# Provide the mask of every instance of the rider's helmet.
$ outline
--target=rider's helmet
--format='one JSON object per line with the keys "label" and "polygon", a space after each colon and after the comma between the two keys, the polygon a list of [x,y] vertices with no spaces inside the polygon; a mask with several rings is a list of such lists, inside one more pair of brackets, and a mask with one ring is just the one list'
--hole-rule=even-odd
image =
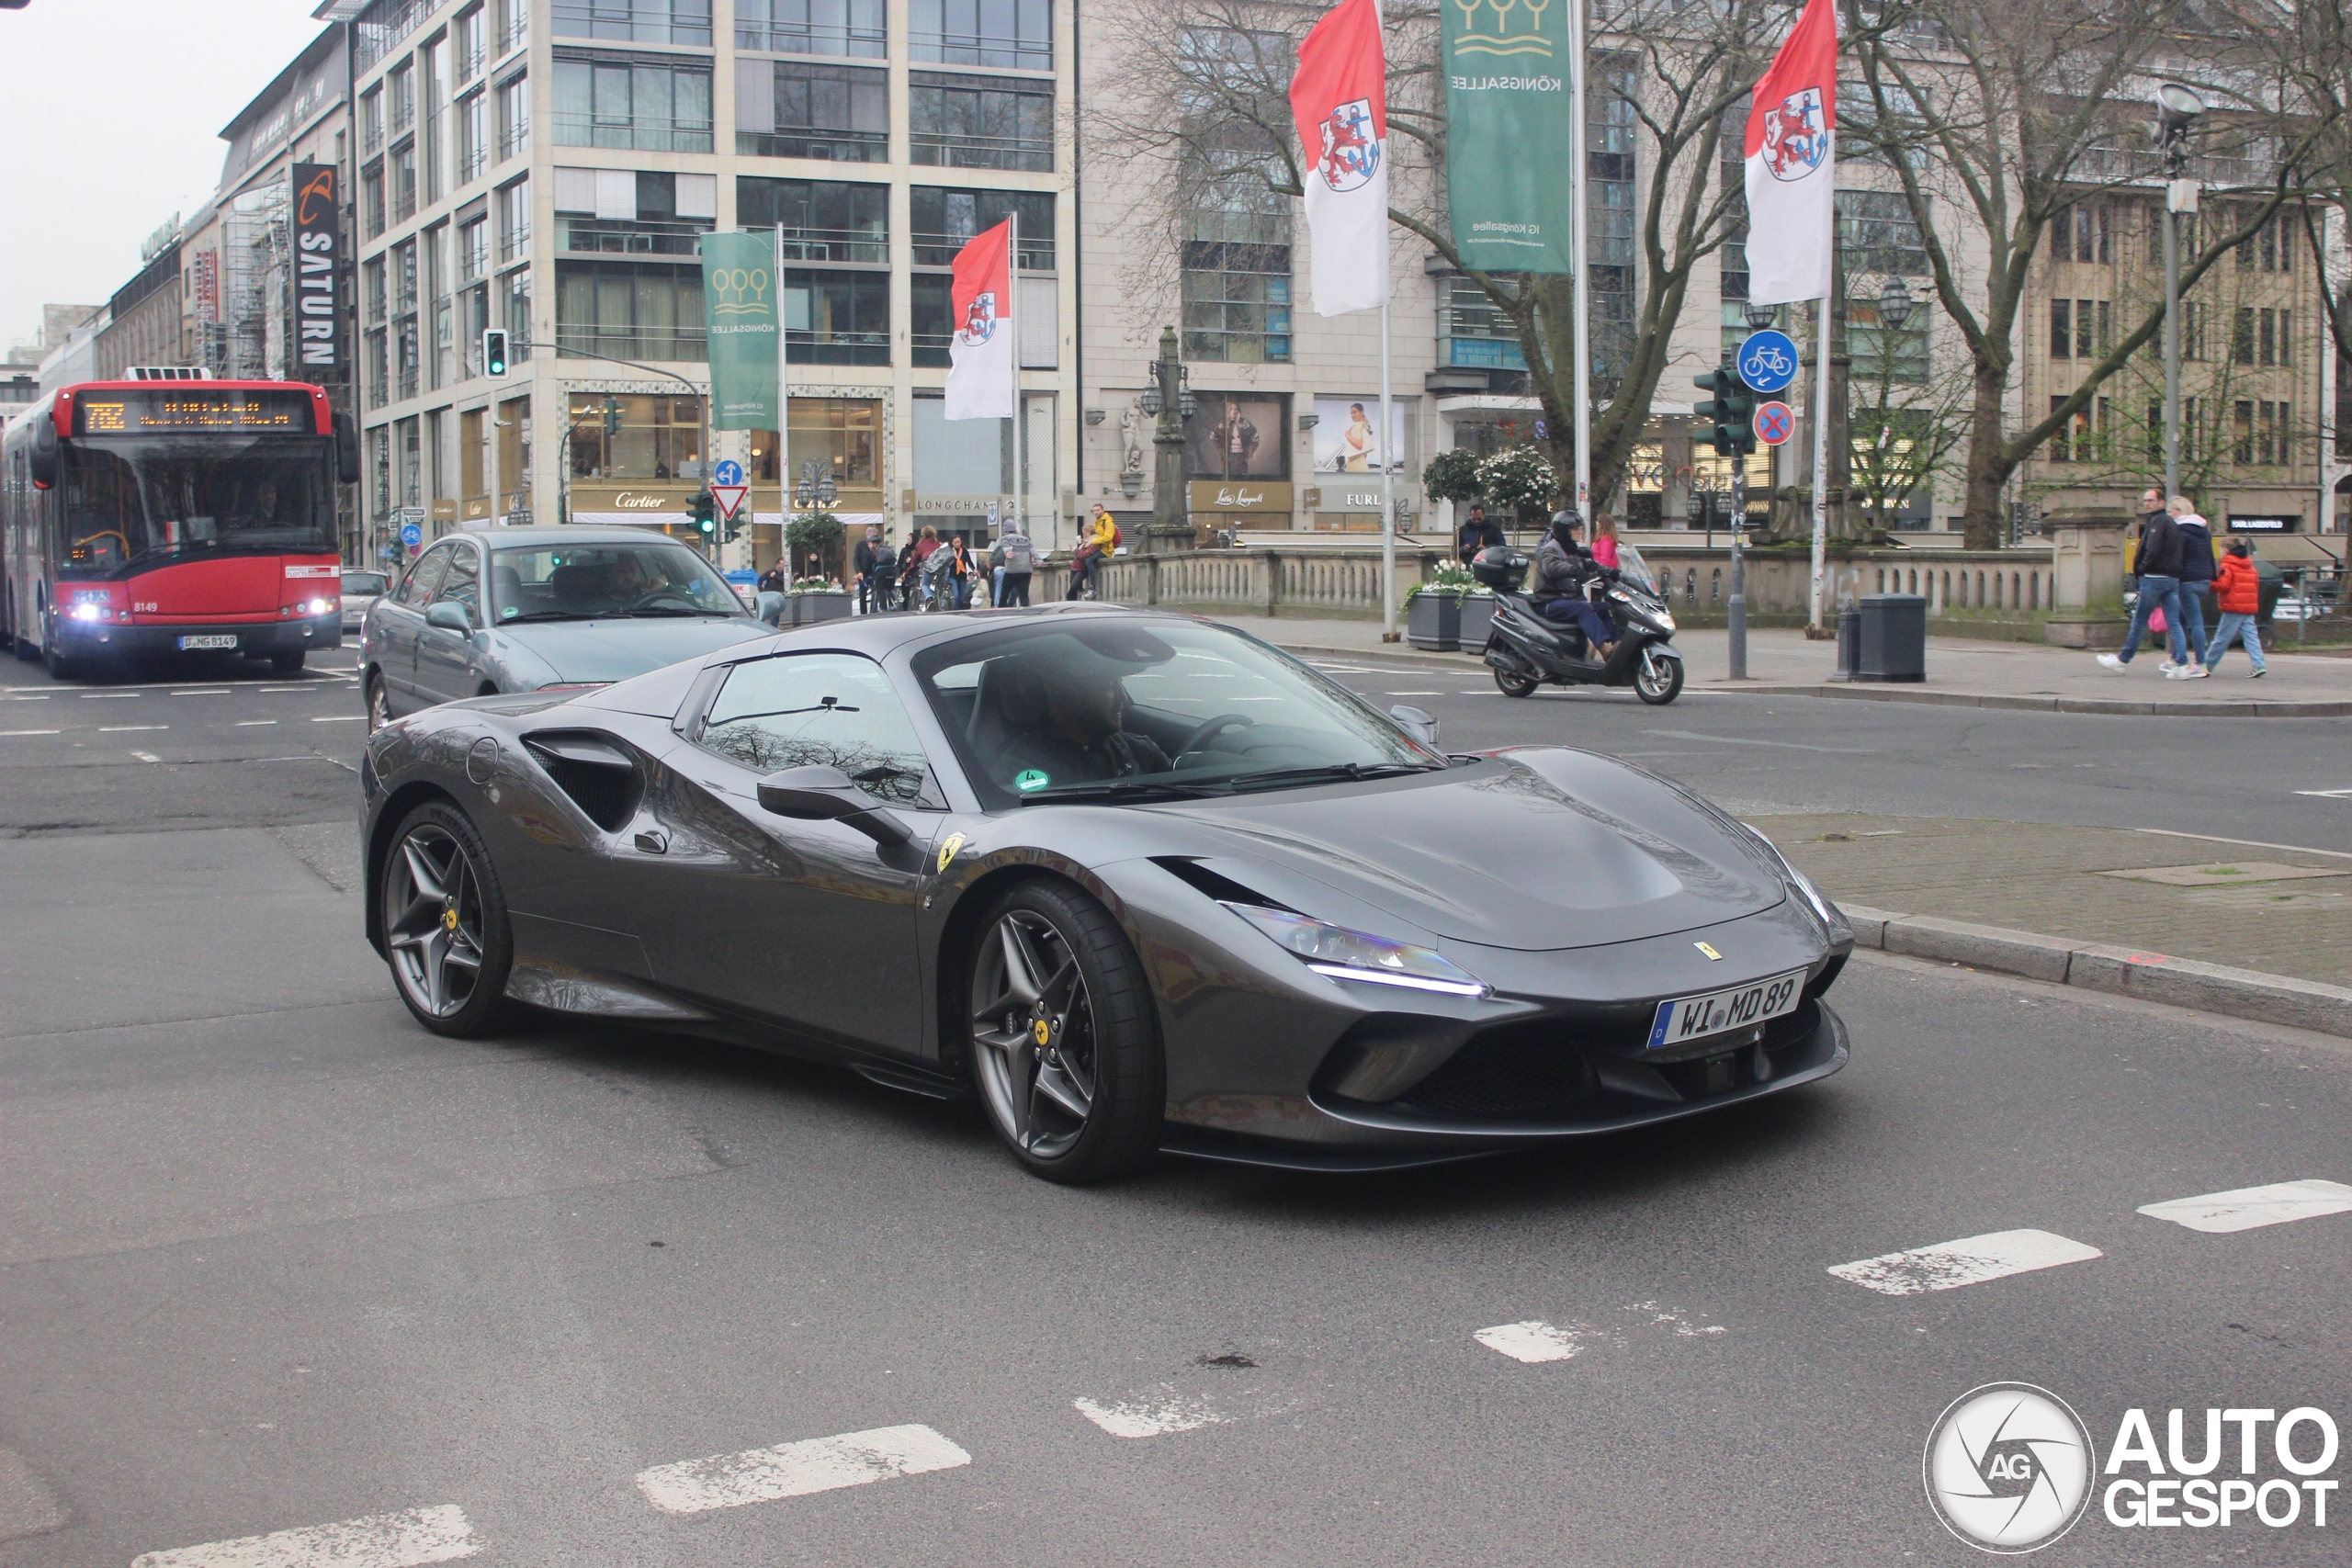
{"label": "rider's helmet", "polygon": [[1470,564],[1472,574],[1484,587],[1499,592],[1518,592],[1523,584],[1530,559],[1524,552],[1506,545],[1489,547],[1478,552]]}
{"label": "rider's helmet", "polygon": [[1583,521],[1578,513],[1572,508],[1564,508],[1553,513],[1550,522],[1551,536],[1566,547],[1574,547],[1577,543],[1576,534],[1583,527]]}

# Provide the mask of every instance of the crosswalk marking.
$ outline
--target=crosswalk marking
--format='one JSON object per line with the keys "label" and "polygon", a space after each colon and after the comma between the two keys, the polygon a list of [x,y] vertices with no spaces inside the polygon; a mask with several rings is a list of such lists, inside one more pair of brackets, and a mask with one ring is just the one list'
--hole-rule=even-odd
{"label": "crosswalk marking", "polygon": [[1105,1404],[1083,1397],[1073,1400],[1074,1407],[1091,1422],[1114,1438],[1137,1438],[1182,1432],[1229,1422],[1234,1418],[1215,1410],[1205,1399],[1182,1394],[1171,1384],[1159,1384],[1134,1395]]}
{"label": "crosswalk marking", "polygon": [[2352,1186],[2326,1179],[2308,1179],[2153,1203],[2140,1207],[2137,1213],[2205,1233],[2224,1234],[2352,1211]]}
{"label": "crosswalk marking", "polygon": [[1988,1234],[1834,1266],[1827,1272],[1886,1295],[1904,1296],[1954,1288],[2020,1273],[2102,1258],[2101,1250],[2044,1230],[2022,1229]]}
{"label": "crosswalk marking", "polygon": [[1600,1337],[1598,1332],[1578,1325],[1559,1325],[1542,1320],[1527,1320],[1477,1330],[1473,1337],[1489,1348],[1525,1363],[1541,1363],[1572,1359],[1589,1349]]}
{"label": "crosswalk marking", "polygon": [[927,1425],[906,1425],[821,1438],[650,1468],[636,1476],[638,1487],[657,1510],[681,1515],[780,1499],[967,1465],[972,1456]]}
{"label": "crosswalk marking", "polygon": [[482,1547],[460,1506],[439,1506],[142,1554],[134,1560],[131,1568],[410,1568],[474,1556]]}

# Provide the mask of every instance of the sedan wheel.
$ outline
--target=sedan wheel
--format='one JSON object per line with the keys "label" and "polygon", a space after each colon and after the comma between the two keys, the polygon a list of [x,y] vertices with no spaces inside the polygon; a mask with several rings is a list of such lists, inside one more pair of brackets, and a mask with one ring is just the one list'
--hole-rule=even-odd
{"label": "sedan wheel", "polygon": [[436,801],[420,807],[403,821],[380,872],[383,928],[388,960],[402,999],[418,1020],[435,1033],[463,1037],[485,1033],[497,1020],[511,959],[511,940],[502,890],[470,820],[452,806]]}
{"label": "sedan wheel", "polygon": [[1051,1179],[1079,1183],[1121,1174],[1148,1161],[1159,1144],[1163,1076],[1147,985],[1125,936],[1102,908],[1074,888],[1033,882],[1008,892],[983,921],[973,951],[969,1019],[972,1066],[981,1099],[1000,1135],[1030,1169]]}
{"label": "sedan wheel", "polygon": [[381,674],[378,673],[368,678],[366,693],[367,721],[369,733],[381,729],[391,722],[386,683]]}

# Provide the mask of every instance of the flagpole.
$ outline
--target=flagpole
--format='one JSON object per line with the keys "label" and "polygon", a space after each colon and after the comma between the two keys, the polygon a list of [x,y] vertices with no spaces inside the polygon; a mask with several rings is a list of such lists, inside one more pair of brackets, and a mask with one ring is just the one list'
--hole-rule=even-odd
{"label": "flagpole", "polygon": [[1829,282],[1821,298],[1815,372],[1811,551],[1809,601],[1809,636],[1819,637],[1823,628],[1828,471],[1827,468],[1828,401],[1830,391],[1829,356],[1834,291],[1838,287],[1838,270],[1835,265],[1836,231],[1833,201],[1829,223],[1832,263],[1828,270]]}
{"label": "flagpole", "polygon": [[1396,594],[1396,512],[1394,493],[1395,458],[1396,448],[1391,390],[1390,305],[1385,297],[1380,307],[1381,423],[1378,439],[1382,475],[1383,524],[1382,528],[1383,573],[1382,587],[1384,642],[1398,641]]}
{"label": "flagpole", "polygon": [[[776,463],[779,479],[779,557],[785,563],[787,586],[800,575],[792,560],[788,537],[792,479],[788,440],[788,365],[785,275],[785,229],[780,210],[775,234],[775,312],[777,333]],[[753,502],[753,555],[756,559],[756,506]]]}
{"label": "flagpole", "polygon": [[1012,333],[1012,517],[1014,531],[1025,536],[1024,438],[1024,411],[1022,395],[1019,336],[1021,313],[1018,303],[1019,246],[1018,205],[1010,215],[1006,281],[1008,298],[1004,304],[1004,313]]}
{"label": "flagpole", "polygon": [[1590,417],[1589,400],[1590,378],[1588,196],[1589,181],[1587,86],[1584,0],[1570,0],[1568,11],[1571,76],[1570,155],[1572,189],[1573,339],[1572,373],[1574,460],[1574,506],[1580,515],[1589,514],[1591,475],[1589,449]]}

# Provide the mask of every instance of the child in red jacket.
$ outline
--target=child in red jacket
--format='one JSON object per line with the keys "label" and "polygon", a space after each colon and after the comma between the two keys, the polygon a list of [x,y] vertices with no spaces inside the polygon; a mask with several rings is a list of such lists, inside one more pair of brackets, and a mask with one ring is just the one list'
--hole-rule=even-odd
{"label": "child in red jacket", "polygon": [[2267,673],[2256,618],[2259,608],[2258,578],[2250,559],[2251,548],[2243,539],[2231,542],[2221,560],[2214,585],[2219,622],[2202,654],[2201,662],[2209,675],[2233,639],[2242,638],[2252,664],[2251,679]]}

